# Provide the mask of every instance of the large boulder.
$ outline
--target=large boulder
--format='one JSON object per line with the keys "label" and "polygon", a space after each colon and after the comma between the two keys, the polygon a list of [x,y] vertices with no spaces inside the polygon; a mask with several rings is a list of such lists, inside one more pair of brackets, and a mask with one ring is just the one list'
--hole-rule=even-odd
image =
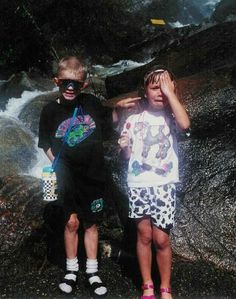
{"label": "large boulder", "polygon": [[34,91],[36,90],[45,91],[49,90],[53,88],[53,85],[52,80],[47,79],[38,77],[33,79],[26,73],[26,72],[22,71],[21,72],[14,74],[11,75],[9,79],[1,83],[0,88],[0,110],[4,110],[7,102],[9,98],[19,98],[23,92],[23,91],[27,90],[28,91]]}
{"label": "large boulder", "polygon": [[219,22],[229,21],[231,20],[235,20],[236,16],[236,2],[233,0],[221,0],[216,6],[216,7],[212,15],[212,20]]}
{"label": "large boulder", "polygon": [[192,121],[192,135],[189,140],[180,142],[180,169],[183,185],[183,192],[179,199],[177,214],[177,224],[173,232],[173,244],[174,252],[187,259],[210,261],[218,267],[235,272],[236,268],[232,260],[235,260],[235,249],[232,245],[236,237],[234,228],[235,210],[235,201],[234,196],[236,189],[235,164],[236,166],[235,140],[236,124],[235,120],[236,114],[236,91],[234,79],[234,70],[231,66],[221,69],[204,72],[179,80],[179,86],[186,106]]}
{"label": "large boulder", "polygon": [[175,253],[184,258],[195,261],[200,260],[213,263],[219,268],[234,272],[236,271],[235,262],[235,248],[233,244],[236,236],[234,227],[235,223],[235,199],[234,195],[236,191],[236,174],[235,169],[236,163],[235,142],[232,138],[234,134],[223,134],[218,132],[215,137],[204,137],[193,138],[186,142],[182,142],[180,145],[181,172],[183,185],[183,193],[179,198],[176,218],[177,224],[173,231],[172,239],[173,249]]}
{"label": "large boulder", "polygon": [[155,58],[150,63],[132,70],[116,75],[107,77],[105,82],[108,96],[109,98],[114,97],[120,94],[132,91],[138,88],[142,83],[142,79],[145,72],[152,66],[158,64],[164,65],[171,68],[171,69],[177,77],[182,77],[192,75],[204,71],[221,68],[227,65],[235,66],[236,56],[236,44],[233,37],[236,35],[236,22],[228,22],[216,25],[204,30],[199,27],[199,32],[195,31],[189,36],[185,36],[181,39],[160,51]]}
{"label": "large boulder", "polygon": [[32,271],[34,269],[39,269],[42,265],[44,258],[46,255],[46,247],[44,241],[45,233],[43,230],[43,212],[45,204],[42,199],[42,190],[39,179],[28,176],[7,176],[0,179],[0,246],[1,268],[1,279],[9,277]]}
{"label": "large boulder", "polygon": [[41,111],[44,106],[45,105],[51,101],[55,100],[58,97],[59,93],[57,92],[50,92],[37,96],[34,98],[23,107],[18,117],[25,125],[25,126],[33,132],[36,136],[38,135],[38,131],[39,121]]}
{"label": "large boulder", "polygon": [[183,100],[191,117],[191,129],[195,137],[197,136],[201,138],[209,136],[213,137],[218,133],[228,134],[228,131],[232,133],[235,129],[236,86],[235,79],[235,74],[236,66],[230,65],[218,69],[201,72],[191,76],[182,78],[177,81],[178,88],[180,96]]}
{"label": "large boulder", "polygon": [[33,165],[36,161],[36,154],[35,145],[32,134],[17,120],[13,118],[6,117],[0,116],[0,177],[12,174],[27,173],[31,169]]}

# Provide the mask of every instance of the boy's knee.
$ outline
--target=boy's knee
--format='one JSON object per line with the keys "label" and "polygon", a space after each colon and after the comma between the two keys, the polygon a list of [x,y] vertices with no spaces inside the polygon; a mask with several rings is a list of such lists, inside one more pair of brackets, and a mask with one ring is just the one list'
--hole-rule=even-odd
{"label": "boy's knee", "polygon": [[66,229],[70,231],[68,232],[74,232],[78,230],[79,226],[79,221],[77,217],[77,215],[71,215],[67,223],[66,224]]}
{"label": "boy's knee", "polygon": [[85,226],[85,229],[86,233],[93,234],[97,234],[98,232],[98,228],[96,224],[92,224],[88,226]]}

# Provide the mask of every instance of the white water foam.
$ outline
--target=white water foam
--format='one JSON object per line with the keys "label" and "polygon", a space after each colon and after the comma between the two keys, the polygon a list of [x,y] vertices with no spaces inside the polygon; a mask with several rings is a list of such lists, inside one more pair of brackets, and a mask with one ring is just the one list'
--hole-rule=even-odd
{"label": "white water foam", "polygon": [[19,118],[18,117],[23,107],[34,98],[39,95],[45,94],[49,92],[43,92],[36,90],[34,91],[24,91],[21,96],[20,98],[10,98],[7,103],[6,108],[4,111],[0,110],[0,115],[5,116],[10,116],[15,118]]}
{"label": "white water foam", "polygon": [[[4,111],[0,110],[0,116],[2,116],[10,118],[17,120],[22,127],[22,129],[28,132],[30,131],[24,126],[24,125],[18,118],[18,117],[24,106],[37,96],[45,94],[47,94],[49,91],[44,92],[36,90],[34,91],[24,91],[21,96],[20,98],[11,98],[9,99],[7,105],[6,103],[6,108]],[[38,143],[38,138],[34,136],[35,150],[37,153],[37,161],[35,166],[31,169],[29,173],[23,173],[25,174],[40,178],[41,176],[42,168],[47,165],[51,165],[49,160],[41,148],[40,150],[37,145]]]}
{"label": "white water foam", "polygon": [[153,59],[151,59],[144,62],[137,62],[130,60],[122,60],[112,65],[107,66],[97,65],[93,66],[94,71],[97,76],[104,78],[108,76],[114,75],[124,72],[122,71],[127,71],[138,67],[148,63]]}

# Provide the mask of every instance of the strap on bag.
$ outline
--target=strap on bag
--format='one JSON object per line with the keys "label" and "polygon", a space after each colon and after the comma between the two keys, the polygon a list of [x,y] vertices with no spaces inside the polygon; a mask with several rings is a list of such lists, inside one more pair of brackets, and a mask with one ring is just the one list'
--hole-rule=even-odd
{"label": "strap on bag", "polygon": [[74,122],[75,119],[78,111],[82,113],[82,109],[80,105],[79,109],[77,106],[75,109],[71,120],[66,132],[64,136],[62,145],[59,152],[58,153],[52,164],[52,171],[55,171],[55,169],[58,163],[63,147],[67,140],[70,132],[73,126]]}

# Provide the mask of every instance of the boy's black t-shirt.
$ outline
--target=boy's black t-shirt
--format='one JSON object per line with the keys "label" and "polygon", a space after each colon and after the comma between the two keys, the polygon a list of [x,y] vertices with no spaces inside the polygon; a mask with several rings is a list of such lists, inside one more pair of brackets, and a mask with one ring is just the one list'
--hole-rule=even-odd
{"label": "boy's black t-shirt", "polygon": [[[103,142],[105,136],[111,132],[112,128],[112,116],[111,109],[101,105],[100,100],[92,95],[86,94],[80,94],[77,98],[78,113],[73,122],[73,125],[66,141],[60,153],[60,157],[65,163],[69,163],[70,166],[83,176],[100,181],[104,181],[104,158],[102,140]],[[39,127],[39,139],[38,146],[46,151],[51,148],[53,155],[56,157],[62,146],[65,133],[71,121],[75,107],[60,104],[56,101],[53,101],[45,106],[41,113]]]}

